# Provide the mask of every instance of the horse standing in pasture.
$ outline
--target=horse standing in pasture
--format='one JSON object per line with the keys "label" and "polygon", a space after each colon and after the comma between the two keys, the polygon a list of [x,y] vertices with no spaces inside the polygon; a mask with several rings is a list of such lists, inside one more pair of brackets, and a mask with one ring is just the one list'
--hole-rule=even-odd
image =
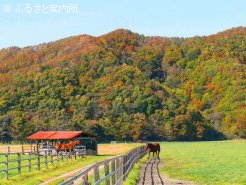
{"label": "horse standing in pasture", "polygon": [[70,142],[69,143],[63,144],[56,143],[55,145],[55,149],[57,152],[62,151],[73,151],[74,147],[79,144],[80,144],[80,141],[79,140],[75,140]]}
{"label": "horse standing in pasture", "polygon": [[153,152],[153,158],[154,156],[155,152],[159,160],[160,147],[159,143],[146,143],[146,151],[147,149],[149,154],[148,159],[150,157],[150,153]]}

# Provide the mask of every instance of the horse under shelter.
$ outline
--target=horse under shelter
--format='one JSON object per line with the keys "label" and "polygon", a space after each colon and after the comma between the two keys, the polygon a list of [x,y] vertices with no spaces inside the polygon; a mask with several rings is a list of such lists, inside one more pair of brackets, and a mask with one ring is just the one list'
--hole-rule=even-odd
{"label": "horse under shelter", "polygon": [[26,138],[30,139],[31,149],[38,150],[47,148],[50,149],[54,149],[55,144],[58,143],[67,143],[74,140],[79,140],[80,142],[79,146],[85,146],[86,148],[86,155],[97,155],[97,144],[96,135],[80,131],[39,131],[35,133]]}

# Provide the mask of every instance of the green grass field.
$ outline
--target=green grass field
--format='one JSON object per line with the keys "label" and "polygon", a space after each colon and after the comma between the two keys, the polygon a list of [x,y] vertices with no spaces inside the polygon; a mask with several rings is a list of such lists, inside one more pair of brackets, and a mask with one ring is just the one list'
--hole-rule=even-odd
{"label": "green grass field", "polygon": [[[45,181],[53,177],[55,177],[67,172],[77,169],[82,167],[105,159],[110,156],[103,155],[101,156],[91,156],[78,159],[67,162],[60,163],[60,165],[57,165],[57,163],[54,163],[54,166],[50,165],[49,169],[47,171],[44,167],[39,171],[35,170],[30,173],[27,172],[27,170],[21,175],[17,175],[11,176],[9,180],[3,179],[5,178],[0,179],[0,184],[3,185],[11,185],[15,184],[22,185],[35,185]],[[16,171],[12,173],[17,173]]]}
{"label": "green grass field", "polygon": [[[161,151],[160,158],[164,161],[164,165],[160,171],[171,178],[189,180],[199,184],[208,185],[239,185],[246,184],[246,141],[219,141],[217,142],[167,142],[161,143]],[[81,167],[95,162],[96,161],[105,159],[109,155],[101,155],[103,156],[88,157],[68,163],[64,163],[58,166],[56,164],[48,170],[35,171],[30,173],[25,173],[21,176],[15,175],[8,180],[0,179],[0,184],[4,184],[8,185],[13,184],[28,184],[33,185],[58,175]],[[139,175],[139,166],[136,164],[136,169],[131,173],[129,181],[125,184],[132,184],[131,181],[134,183]],[[115,146],[119,150],[119,145],[115,144],[116,145],[107,145],[110,151],[114,150]],[[125,144],[125,151],[136,145],[130,144]],[[51,184],[56,184],[62,181],[62,179],[58,179],[57,181]],[[103,144],[103,152],[106,153],[105,146]]]}
{"label": "green grass field", "polygon": [[[9,180],[5,180],[5,173],[0,171],[0,185],[10,185],[14,184],[23,185],[35,185],[62,174],[82,167],[105,159],[113,156],[125,153],[129,151],[133,148],[143,144],[98,144],[100,155],[96,156],[89,156],[77,159],[77,160],[73,159],[67,163],[65,157],[63,163],[60,159],[60,163],[59,166],[55,160],[53,165],[49,164],[49,169],[45,170],[45,164],[40,165],[42,170],[38,171],[36,166],[33,165],[32,172],[28,173],[28,167],[22,168],[22,175],[18,175],[17,169],[10,171]],[[64,180],[63,178],[60,178],[50,184],[58,184]],[[9,164],[9,168],[17,167],[17,161]],[[11,155],[8,160],[17,160],[17,155]],[[0,154],[0,162],[5,162],[5,157]],[[36,157],[34,154],[33,158],[32,163],[36,163]],[[0,163],[0,169],[4,169],[5,165]],[[22,164],[23,166],[28,164],[28,161],[23,161]],[[26,155],[21,157],[26,159],[29,157]],[[41,158],[40,162],[44,162],[44,158]],[[50,158],[47,159],[50,160]]]}
{"label": "green grass field", "polygon": [[172,178],[188,180],[202,184],[213,185],[233,185],[246,184],[246,141],[219,141],[217,142],[179,142],[161,143],[161,159],[164,160],[164,168],[162,168],[162,172]]}

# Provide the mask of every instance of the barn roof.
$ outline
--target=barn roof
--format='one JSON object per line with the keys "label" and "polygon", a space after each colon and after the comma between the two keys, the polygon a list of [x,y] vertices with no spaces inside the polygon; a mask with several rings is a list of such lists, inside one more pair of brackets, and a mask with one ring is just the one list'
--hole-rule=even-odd
{"label": "barn roof", "polygon": [[26,137],[30,140],[59,140],[72,139],[79,136],[84,137],[96,137],[96,135],[85,133],[87,132],[77,131],[39,131],[35,133],[28,137]]}

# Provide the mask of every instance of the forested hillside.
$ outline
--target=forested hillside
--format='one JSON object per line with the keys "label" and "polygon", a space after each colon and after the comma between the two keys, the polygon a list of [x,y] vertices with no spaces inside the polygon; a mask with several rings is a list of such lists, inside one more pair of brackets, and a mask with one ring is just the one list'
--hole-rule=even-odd
{"label": "forested hillside", "polygon": [[246,27],[238,27],[206,37],[178,38],[148,37],[134,33],[128,30],[117,30],[99,37],[84,35],[76,36],[45,44],[23,48],[12,47],[0,50],[0,134],[1,140],[21,139],[38,130],[81,130],[97,134],[102,139],[132,140],[145,139],[180,140],[208,140],[224,138],[246,137],[246,91],[245,87],[246,41]]}

